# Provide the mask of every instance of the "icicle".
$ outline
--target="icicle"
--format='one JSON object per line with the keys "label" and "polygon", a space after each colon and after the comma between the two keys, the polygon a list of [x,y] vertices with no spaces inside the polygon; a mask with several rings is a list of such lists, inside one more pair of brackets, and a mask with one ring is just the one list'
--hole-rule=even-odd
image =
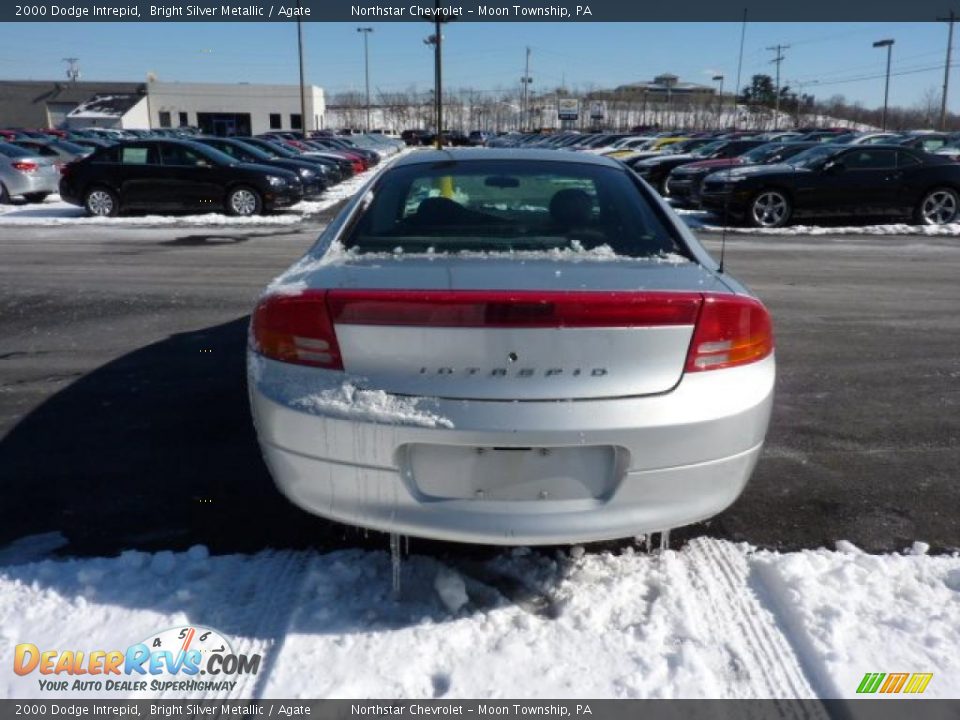
{"label": "icicle", "polygon": [[660,540],[659,551],[662,553],[669,550],[670,536],[670,530],[669,529],[661,531],[660,536]]}
{"label": "icicle", "polygon": [[395,599],[399,598],[401,590],[401,566],[402,560],[400,540],[400,535],[396,533],[390,533],[390,545],[392,565],[392,591]]}

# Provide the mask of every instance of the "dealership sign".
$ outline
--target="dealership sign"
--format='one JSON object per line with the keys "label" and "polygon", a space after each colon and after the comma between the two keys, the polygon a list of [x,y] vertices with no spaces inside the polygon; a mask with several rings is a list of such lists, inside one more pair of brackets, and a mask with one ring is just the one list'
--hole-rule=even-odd
{"label": "dealership sign", "polygon": [[557,102],[558,112],[558,118],[561,120],[576,120],[579,116],[579,100],[576,98],[559,98]]}
{"label": "dealership sign", "polygon": [[592,101],[590,105],[590,118],[596,120],[603,120],[606,114],[606,106],[604,101]]}

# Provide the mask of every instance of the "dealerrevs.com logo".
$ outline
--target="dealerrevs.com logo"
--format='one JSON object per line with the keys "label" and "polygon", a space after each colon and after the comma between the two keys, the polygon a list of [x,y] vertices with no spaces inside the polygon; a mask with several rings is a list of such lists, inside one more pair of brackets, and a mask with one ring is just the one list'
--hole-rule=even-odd
{"label": "dealerrevs.com logo", "polygon": [[41,691],[55,692],[74,691],[154,692],[167,691],[203,691],[232,690],[237,682],[234,677],[244,675],[255,675],[259,670],[261,655],[236,654],[226,639],[216,630],[199,626],[170,628],[129,646],[124,650],[70,650],[42,649],[31,643],[17,644],[14,656],[14,672],[21,676],[40,675],[37,679]]}

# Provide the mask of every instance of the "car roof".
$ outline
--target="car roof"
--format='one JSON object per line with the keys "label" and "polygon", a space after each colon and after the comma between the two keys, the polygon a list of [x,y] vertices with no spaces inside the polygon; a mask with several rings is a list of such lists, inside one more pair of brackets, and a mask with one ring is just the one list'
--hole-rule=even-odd
{"label": "car roof", "polygon": [[548,149],[540,150],[534,149],[524,150],[519,153],[513,148],[498,149],[490,148],[453,148],[452,149],[416,151],[394,162],[393,167],[444,162],[495,161],[525,161],[548,162],[605,166],[620,169],[623,165],[615,160],[601,156],[578,153],[569,153]]}

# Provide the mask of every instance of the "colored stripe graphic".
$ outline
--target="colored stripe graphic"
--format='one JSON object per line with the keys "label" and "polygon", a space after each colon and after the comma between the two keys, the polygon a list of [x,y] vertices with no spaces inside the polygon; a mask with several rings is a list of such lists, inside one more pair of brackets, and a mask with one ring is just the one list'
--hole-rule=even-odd
{"label": "colored stripe graphic", "polygon": [[863,678],[857,690],[857,693],[864,694],[868,694],[875,693],[880,685],[885,676],[885,673],[866,673]]}
{"label": "colored stripe graphic", "polygon": [[906,682],[910,674],[908,673],[890,673],[880,689],[880,693],[899,693]]}
{"label": "colored stripe graphic", "polygon": [[914,673],[911,678],[904,691],[906,693],[923,693],[931,680],[933,675],[932,673]]}
{"label": "colored stripe graphic", "polygon": [[924,692],[932,679],[934,673],[871,673],[867,672],[863,677],[856,691],[859,694],[872,694],[878,692],[882,694],[897,694],[901,693],[919,694]]}

